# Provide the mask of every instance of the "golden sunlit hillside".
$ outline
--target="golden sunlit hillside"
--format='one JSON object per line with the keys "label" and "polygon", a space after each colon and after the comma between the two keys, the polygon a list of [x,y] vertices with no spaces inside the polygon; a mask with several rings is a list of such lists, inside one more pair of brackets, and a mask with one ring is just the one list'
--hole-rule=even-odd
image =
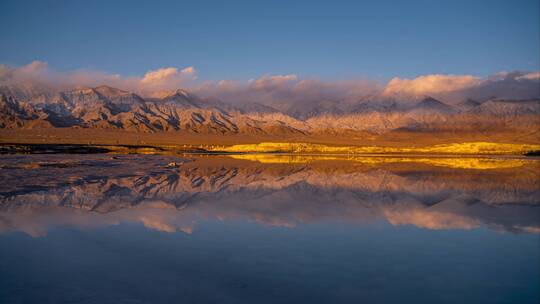
{"label": "golden sunlit hillside", "polygon": [[333,146],[320,144],[302,143],[268,142],[264,142],[259,144],[243,144],[221,147],[211,148],[210,151],[219,151],[235,153],[310,153],[333,154],[397,154],[404,153],[427,154],[478,154],[501,155],[515,155],[524,154],[528,152],[540,150],[540,145],[528,144],[495,143],[485,142],[474,142],[445,144],[417,147],[395,147],[373,146]]}

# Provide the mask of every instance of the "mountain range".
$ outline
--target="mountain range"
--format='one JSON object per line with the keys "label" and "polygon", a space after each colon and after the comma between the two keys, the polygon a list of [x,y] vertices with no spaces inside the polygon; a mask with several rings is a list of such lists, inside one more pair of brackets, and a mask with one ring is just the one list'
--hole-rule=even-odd
{"label": "mountain range", "polygon": [[510,100],[492,99],[479,101],[470,99],[451,105],[428,96],[418,101],[405,101],[372,97],[362,98],[345,106],[338,101],[316,100],[303,107],[292,105],[278,109],[271,105],[254,102],[243,104],[224,103],[215,98],[201,98],[181,89],[171,92],[165,92],[157,97],[143,97],[131,92],[107,86],[53,92],[36,89],[29,90],[15,86],[2,86],[0,90],[0,129],[76,128],[125,130],[149,133],[175,131],[183,131],[196,134],[239,135],[245,134],[254,135],[298,136],[346,134],[370,134],[379,135],[394,131],[421,132],[470,132],[537,134],[540,130],[540,100]]}

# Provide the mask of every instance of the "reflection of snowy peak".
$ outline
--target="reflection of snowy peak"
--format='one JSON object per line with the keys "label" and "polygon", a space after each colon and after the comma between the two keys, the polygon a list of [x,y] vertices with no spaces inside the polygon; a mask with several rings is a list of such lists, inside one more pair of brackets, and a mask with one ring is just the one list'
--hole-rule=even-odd
{"label": "reflection of snowy peak", "polygon": [[[187,160],[169,168],[166,163],[179,158],[134,156],[111,157],[90,155],[67,160],[62,156],[49,157],[43,163],[43,156],[14,160],[3,163],[0,177],[8,182],[0,186],[0,213],[16,214],[38,208],[60,208],[66,210],[80,210],[113,216],[119,212],[144,212],[148,209],[180,210],[179,216],[196,214],[224,219],[244,217],[269,224],[295,225],[299,223],[335,218],[354,221],[383,217],[396,224],[410,223],[428,228],[456,228],[474,226],[481,222],[509,230],[539,226],[536,210],[540,204],[538,185],[537,164],[509,169],[477,170],[445,169],[419,164],[374,166],[370,164],[336,162],[330,166],[326,163],[280,164],[264,164],[221,157]],[[24,183],[24,176],[31,173],[39,188]]]}

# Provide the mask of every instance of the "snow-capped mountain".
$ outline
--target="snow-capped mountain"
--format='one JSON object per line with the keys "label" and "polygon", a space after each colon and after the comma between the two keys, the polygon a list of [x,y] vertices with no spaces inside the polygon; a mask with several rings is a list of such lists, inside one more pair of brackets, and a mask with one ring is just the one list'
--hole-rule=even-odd
{"label": "snow-capped mountain", "polygon": [[482,102],[467,100],[454,106],[428,96],[417,102],[389,100],[363,99],[355,103],[343,103],[324,100],[311,102],[307,108],[288,108],[285,112],[255,101],[247,104],[228,104],[215,99],[203,99],[181,89],[171,92],[165,92],[157,97],[143,97],[131,92],[107,86],[80,88],[58,92],[20,89],[16,87],[0,87],[0,127],[6,129],[29,128],[85,128],[116,129],[146,132],[184,131],[202,134],[259,134],[283,136],[293,135],[342,134],[359,132],[375,134],[381,134],[395,130],[440,131],[510,131],[523,130],[530,133],[540,130],[540,100],[515,101],[494,99]]}

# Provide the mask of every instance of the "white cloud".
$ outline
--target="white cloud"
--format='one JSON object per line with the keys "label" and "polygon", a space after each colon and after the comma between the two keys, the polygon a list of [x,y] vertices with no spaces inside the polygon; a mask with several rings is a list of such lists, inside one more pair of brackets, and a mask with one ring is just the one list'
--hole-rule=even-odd
{"label": "white cloud", "polygon": [[482,78],[470,75],[443,75],[439,74],[419,76],[419,77],[412,79],[393,78],[386,86],[383,92],[383,96],[393,97],[406,100],[413,100],[427,96],[432,96],[446,101],[452,103],[468,98],[479,99],[494,98],[517,99],[540,98],[540,72],[527,73],[516,71],[514,72],[501,72],[491,75],[486,78]]}
{"label": "white cloud", "polygon": [[521,80],[525,80],[523,79],[530,80],[540,80],[540,71],[536,72],[528,73],[527,74],[520,76],[519,76],[515,79]]}
{"label": "white cloud", "polygon": [[333,81],[326,81],[315,79],[303,79],[295,74],[275,75],[264,75],[259,78],[246,81],[225,80],[215,81],[199,81],[196,69],[190,66],[184,68],[164,67],[149,71],[143,75],[129,77],[97,71],[83,70],[60,72],[53,69],[45,62],[35,61],[27,65],[16,67],[0,65],[0,85],[16,85],[26,88],[47,88],[62,90],[78,87],[91,87],[101,85],[107,85],[149,96],[155,96],[180,88],[184,88],[204,97],[216,97],[226,102],[235,103],[257,102],[273,106],[282,110],[292,107],[301,108],[320,102],[339,104],[353,103],[366,96],[376,99],[395,98],[406,101],[429,95],[450,103],[460,101],[466,98],[487,98],[492,97],[517,99],[540,98],[540,72],[502,72],[483,78],[471,75],[446,75],[440,74],[424,75],[411,79],[395,77],[387,83],[366,79],[356,79]]}
{"label": "white cloud", "polygon": [[33,61],[32,63],[19,67],[11,67],[4,65],[0,65],[0,85],[14,85],[21,86],[25,88],[49,88],[52,90],[62,90],[80,87],[92,87],[102,85],[107,85],[126,90],[133,91],[145,95],[151,95],[157,92],[168,90],[174,90],[185,86],[189,86],[197,77],[194,67],[187,67],[181,70],[174,67],[167,67],[149,71],[141,77],[123,77],[117,74],[112,74],[96,71],[84,70],[65,72],[59,72],[50,68],[46,62],[38,61]]}
{"label": "white cloud", "polygon": [[147,72],[142,79],[141,79],[133,90],[134,90],[144,95],[158,95],[163,91],[168,91],[177,89],[190,84],[190,82],[196,79],[196,70],[192,67],[188,67],[178,71],[178,69],[173,67],[166,68],[162,68],[157,70]]}
{"label": "white cloud", "polygon": [[177,77],[178,73],[178,72],[177,68],[171,68],[173,67],[169,68],[164,68],[153,71],[150,71],[145,74],[141,81],[141,83],[146,84],[150,84],[157,83],[169,80],[169,79]]}
{"label": "white cloud", "polygon": [[404,79],[397,77],[392,79],[387,85],[384,91],[384,95],[394,95],[415,96],[432,95],[457,91],[467,89],[478,85],[482,83],[481,79],[477,77],[469,75],[449,75],[436,74],[432,75],[421,76],[413,79]]}
{"label": "white cloud", "polygon": [[184,75],[193,75],[193,77],[195,77],[196,71],[194,67],[191,66],[189,67],[182,69],[180,73]]}

